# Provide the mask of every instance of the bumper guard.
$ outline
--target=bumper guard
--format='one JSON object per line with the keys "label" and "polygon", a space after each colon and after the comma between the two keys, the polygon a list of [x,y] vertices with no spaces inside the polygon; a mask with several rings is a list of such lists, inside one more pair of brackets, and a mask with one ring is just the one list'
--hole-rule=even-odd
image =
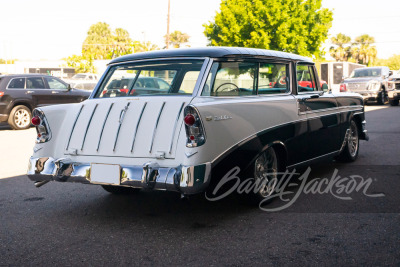
{"label": "bumper guard", "polygon": [[[114,185],[149,189],[173,191],[179,192],[183,194],[194,194],[202,192],[206,189],[210,181],[211,163],[206,163],[201,165],[193,166],[161,167],[156,162],[149,162],[141,166],[127,166],[121,165],[120,184],[112,184]],[[27,175],[36,184],[41,185],[48,181],[69,182],[73,182],[87,184],[106,184],[104,183],[95,183],[90,181],[90,163],[83,163],[73,162],[69,159],[65,158],[61,159],[55,159],[50,157],[38,158],[31,157]]]}

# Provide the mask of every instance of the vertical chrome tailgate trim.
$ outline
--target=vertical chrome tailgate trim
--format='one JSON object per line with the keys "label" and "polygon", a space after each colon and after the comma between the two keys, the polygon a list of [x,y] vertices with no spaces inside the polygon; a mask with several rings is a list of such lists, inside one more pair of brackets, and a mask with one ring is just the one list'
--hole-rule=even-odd
{"label": "vertical chrome tailgate trim", "polygon": [[105,125],[107,121],[111,110],[114,104],[115,103],[111,103],[110,107],[109,108],[105,118],[103,124],[99,138],[98,144],[96,150],[97,152],[99,149],[99,148],[101,141]]}
{"label": "vertical chrome tailgate trim", "polygon": [[86,129],[82,143],[80,151],[81,150],[82,152],[84,145],[87,135],[87,133],[92,121],[92,119],[98,106],[98,103],[97,103],[94,108],[91,115],[87,126]]}
{"label": "vertical chrome tailgate trim", "polygon": [[131,148],[131,154],[133,151],[134,145],[138,130],[142,117],[143,114],[147,104],[147,102],[145,102],[142,108],[142,110],[139,116],[139,117],[136,127],[132,143]]}
{"label": "vertical chrome tailgate trim", "polygon": [[84,105],[83,103],[77,115],[72,128],[67,144],[66,149],[64,150],[68,150],[72,136],[73,133],[78,119],[84,106]]}
{"label": "vertical chrome tailgate trim", "polygon": [[131,103],[132,102],[128,102],[126,106],[121,110],[119,121],[119,124],[117,132],[114,143],[113,152],[115,152],[115,150],[119,135],[122,124],[126,113]]}
{"label": "vertical chrome tailgate trim", "polygon": [[164,101],[160,109],[158,116],[153,132],[152,139],[149,151],[149,153],[152,153],[152,150],[155,137],[157,129],[159,122],[163,109],[165,105],[165,103]]}
{"label": "vertical chrome tailgate trim", "polygon": [[175,135],[177,124],[179,120],[182,110],[185,104],[185,102],[183,102],[178,113],[175,123],[173,128],[171,141],[169,150],[169,154],[173,153],[172,152],[173,143]]}

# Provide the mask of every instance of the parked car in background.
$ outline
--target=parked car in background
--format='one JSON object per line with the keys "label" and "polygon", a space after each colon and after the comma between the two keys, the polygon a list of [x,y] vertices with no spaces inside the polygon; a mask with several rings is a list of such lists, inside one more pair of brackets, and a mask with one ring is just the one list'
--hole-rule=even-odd
{"label": "parked car in background", "polygon": [[58,78],[52,76],[35,74],[17,74],[13,75],[4,75],[0,76],[0,122],[7,122],[14,129],[18,130],[27,128],[31,126],[32,110],[35,108],[50,105],[65,103],[75,103],[80,102],[86,99],[90,96],[90,92],[81,90],[71,89],[70,85]]}
{"label": "parked car in background", "polygon": [[340,85],[340,92],[353,92],[361,94],[365,102],[375,101],[379,104],[383,105],[387,99],[388,81],[390,71],[388,67],[368,67],[364,68],[359,68],[354,70],[348,78],[344,78],[343,82]]}
{"label": "parked car in background", "polygon": [[390,105],[395,106],[399,105],[400,95],[400,70],[399,70],[389,77],[388,82],[388,97]]}
{"label": "parked car in background", "polygon": [[99,79],[99,77],[97,74],[89,73],[79,73],[74,75],[71,79],[64,79],[64,81],[70,84],[72,88],[91,91],[95,88]]}
{"label": "parked car in background", "polygon": [[[333,158],[347,162],[357,160],[360,139],[368,139],[365,124],[363,100],[359,94],[345,93],[336,95],[321,89],[314,62],[307,58],[287,53],[257,49],[216,47],[197,49],[181,49],[147,52],[124,56],[111,61],[104,77],[90,98],[82,103],[39,108],[35,109],[33,118],[38,132],[37,143],[30,161],[28,176],[38,187],[49,181],[72,182],[102,185],[106,191],[117,194],[142,188],[174,191],[187,195],[203,192],[231,171],[236,169],[235,177],[250,178],[260,185],[249,195],[257,201],[264,201],[273,193],[279,177],[278,173],[290,168],[307,165],[314,161]],[[297,77],[296,72],[302,71],[310,80],[306,87]],[[152,81],[152,87],[135,87],[137,81]],[[109,88],[127,89],[125,94],[109,94]],[[279,84],[279,76],[283,71],[286,77]],[[163,88],[156,81],[161,81],[167,87]]]}

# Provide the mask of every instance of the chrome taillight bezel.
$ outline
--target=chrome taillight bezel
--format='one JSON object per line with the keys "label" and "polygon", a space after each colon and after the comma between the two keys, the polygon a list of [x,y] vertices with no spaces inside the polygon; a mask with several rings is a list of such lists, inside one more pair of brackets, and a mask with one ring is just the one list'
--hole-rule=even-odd
{"label": "chrome taillight bezel", "polygon": [[[184,122],[186,134],[186,147],[192,148],[194,147],[198,147],[202,145],[206,142],[206,137],[204,127],[200,116],[198,111],[194,106],[190,105],[189,105],[185,107],[184,112],[184,118],[189,114],[190,114],[194,115],[195,121],[193,125],[189,125]],[[192,135],[195,138],[191,139]]]}
{"label": "chrome taillight bezel", "polygon": [[40,124],[36,126],[37,135],[36,142],[37,144],[42,143],[44,143],[50,141],[52,136],[51,133],[51,131],[48,123],[43,111],[37,108],[33,110],[32,115],[34,117],[36,116],[40,118]]}

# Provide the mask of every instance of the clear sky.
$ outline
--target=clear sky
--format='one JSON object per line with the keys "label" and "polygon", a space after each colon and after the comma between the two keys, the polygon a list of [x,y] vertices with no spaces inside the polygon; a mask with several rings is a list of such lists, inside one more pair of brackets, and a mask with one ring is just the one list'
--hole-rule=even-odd
{"label": "clear sky", "polygon": [[[111,1],[75,0],[62,1],[50,0],[2,0],[1,4],[0,25],[0,58],[33,59],[59,59],[75,54],[80,54],[82,44],[91,25],[100,22],[107,22],[112,29],[120,27],[128,30],[132,39],[142,41],[150,41],[162,47],[164,43],[163,37],[166,33],[167,12],[168,0],[115,0]],[[330,36],[341,32],[353,38],[362,34],[366,33],[375,37],[379,58],[386,58],[394,54],[400,54],[400,0],[383,0],[379,1],[363,0],[322,0],[323,6],[332,9],[334,13],[333,25],[330,31]],[[207,41],[203,33],[204,29],[202,24],[212,20],[219,8],[220,0],[171,0],[171,18],[170,31],[178,30],[190,34],[190,45],[194,47],[207,46]],[[324,46],[329,48],[329,43]]]}

